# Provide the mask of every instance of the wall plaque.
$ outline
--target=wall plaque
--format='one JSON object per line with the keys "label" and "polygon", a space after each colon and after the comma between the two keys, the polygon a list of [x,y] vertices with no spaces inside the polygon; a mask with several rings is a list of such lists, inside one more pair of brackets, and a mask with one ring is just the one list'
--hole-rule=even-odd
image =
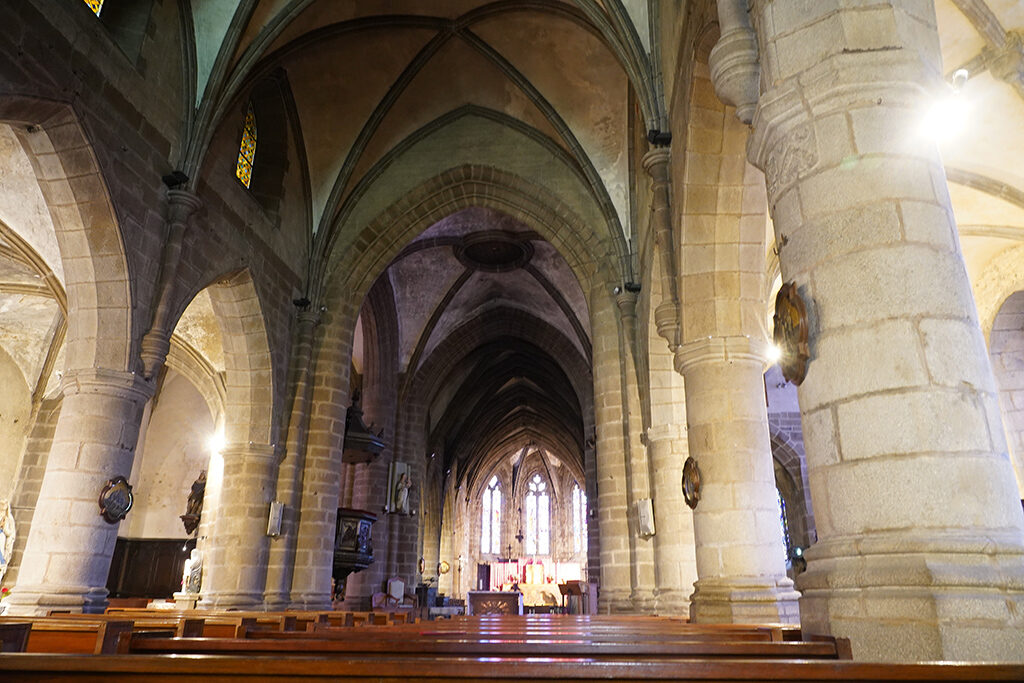
{"label": "wall plaque", "polygon": [[804,380],[809,357],[808,340],[808,325],[805,305],[797,290],[795,283],[791,282],[783,285],[776,298],[774,321],[773,341],[781,352],[779,364],[784,378],[799,386]]}
{"label": "wall plaque", "polygon": [[701,483],[701,474],[696,461],[692,457],[688,457],[684,464],[682,474],[682,488],[685,501],[691,509],[695,509],[700,499]]}
{"label": "wall plaque", "polygon": [[106,522],[114,524],[124,519],[133,504],[132,487],[123,476],[119,475],[107,481],[100,494],[98,502],[102,516]]}

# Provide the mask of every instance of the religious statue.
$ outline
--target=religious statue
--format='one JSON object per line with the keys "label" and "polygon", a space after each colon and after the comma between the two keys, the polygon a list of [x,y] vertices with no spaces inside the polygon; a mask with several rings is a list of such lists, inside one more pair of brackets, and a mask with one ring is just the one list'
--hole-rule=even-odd
{"label": "religious statue", "polygon": [[201,515],[207,479],[207,474],[204,469],[192,484],[190,493],[188,498],[186,514],[180,516],[187,534],[191,535],[198,527]]}
{"label": "religious statue", "polygon": [[201,552],[197,548],[192,550],[189,559],[185,560],[182,585],[184,593],[198,594],[200,591],[202,575],[202,566],[203,564]]}
{"label": "religious statue", "polygon": [[13,551],[15,538],[15,521],[8,501],[4,500],[0,502],[0,581],[3,578],[9,565]]}
{"label": "religious statue", "polygon": [[395,511],[401,514],[410,514],[409,501],[409,489],[413,486],[407,474],[403,472],[396,485],[394,498],[395,502]]}

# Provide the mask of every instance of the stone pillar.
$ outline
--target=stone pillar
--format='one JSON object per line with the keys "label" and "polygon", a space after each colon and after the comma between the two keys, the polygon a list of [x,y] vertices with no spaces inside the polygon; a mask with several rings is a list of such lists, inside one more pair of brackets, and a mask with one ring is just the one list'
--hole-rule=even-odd
{"label": "stone pillar", "polygon": [[652,180],[651,222],[655,232],[655,241],[660,259],[660,277],[661,299],[655,310],[654,316],[658,334],[665,339],[673,354],[679,342],[679,303],[677,277],[677,270],[675,264],[675,241],[672,223],[670,195],[670,169],[671,153],[668,148],[655,148],[646,153],[643,158],[643,165]]}
{"label": "stone pillar", "polygon": [[653,501],[656,532],[653,538],[654,546],[656,593],[656,610],[659,615],[687,615],[689,611],[689,597],[694,579],[694,531],[692,515],[683,498],[681,484],[682,468],[688,453],[685,429],[678,425],[664,424],[650,427],[647,432],[647,444],[652,463],[653,481]]}
{"label": "stone pillar", "polygon": [[[294,606],[306,609],[329,609],[331,605],[331,581],[336,531],[336,520],[341,483],[342,455],[347,407],[349,400],[348,383],[351,348],[349,343],[339,343],[335,340],[350,340],[358,309],[345,311],[343,318],[332,323],[330,312],[324,313],[318,333],[317,373],[314,382],[313,403],[305,462],[291,599]],[[333,341],[328,346],[322,342],[327,337]]]}
{"label": "stone pillar", "polygon": [[934,143],[915,134],[931,94],[944,91],[933,3],[892,0],[849,9],[846,2],[778,0],[756,8],[767,91],[762,96],[749,149],[751,159],[765,170],[784,279],[795,282],[809,310],[811,361],[799,394],[810,483],[819,540],[807,553],[808,571],[801,578],[803,625],[809,632],[851,637],[855,658],[893,660],[961,659],[1024,660],[1024,521],[1002,430],[996,389],[960,251],[943,169]]}
{"label": "stone pillar", "polygon": [[102,369],[81,369],[65,372],[61,382],[63,401],[16,584],[8,601],[12,614],[44,614],[51,609],[69,609],[73,611],[102,612],[107,604],[106,582],[119,524],[106,523],[96,501],[106,481],[118,475],[126,476],[130,474],[144,406],[152,394],[152,387],[136,373]]}
{"label": "stone pillar", "polygon": [[297,319],[296,342],[294,346],[295,372],[295,391],[288,433],[287,453],[281,465],[276,496],[284,505],[280,536],[272,542],[270,550],[270,563],[268,569],[266,602],[269,609],[283,609],[291,605],[291,586],[294,570],[299,518],[312,393],[313,335],[319,320],[319,314],[308,310],[299,312]]}
{"label": "stone pillar", "polygon": [[266,534],[269,515],[269,506],[274,494],[278,461],[276,447],[268,444],[253,444],[230,443],[221,450],[220,456],[223,460],[223,481],[214,528],[205,553],[200,608],[235,609],[252,609],[262,606],[265,589],[269,554],[269,539]]}
{"label": "stone pillar", "polygon": [[155,294],[152,325],[142,341],[140,355],[143,364],[145,377],[153,379],[165,362],[170,346],[170,338],[173,331],[171,316],[174,300],[176,280],[184,238],[191,216],[201,207],[202,203],[198,196],[187,190],[168,190],[168,233],[164,245],[160,274]]}
{"label": "stone pillar", "polygon": [[785,570],[785,548],[780,525],[762,377],[767,343],[741,337],[715,337],[689,342],[679,348],[676,358],[677,369],[684,374],[690,455],[697,461],[702,477],[701,499],[693,513],[698,578],[691,601],[691,617],[697,622],[795,622],[798,618],[797,594]]}
{"label": "stone pillar", "polygon": [[641,421],[636,356],[638,347],[636,330],[637,322],[636,309],[637,293],[625,291],[617,295],[616,300],[621,320],[623,355],[622,404],[624,408],[623,438],[626,451],[626,501],[630,513],[629,540],[632,573],[631,580],[631,598],[635,613],[653,613],[655,605],[655,576],[653,543],[650,537],[640,535],[637,507],[638,501],[651,498],[649,471],[646,450],[640,440]]}
{"label": "stone pillar", "polygon": [[611,285],[602,283],[595,286],[592,298],[594,308],[592,312],[594,383],[598,517],[600,540],[600,611],[604,613],[629,612],[633,610],[631,598],[631,556],[628,519],[630,512],[627,501],[627,481],[625,468],[624,427],[625,412],[622,400],[622,367],[620,343],[615,312],[611,305]]}

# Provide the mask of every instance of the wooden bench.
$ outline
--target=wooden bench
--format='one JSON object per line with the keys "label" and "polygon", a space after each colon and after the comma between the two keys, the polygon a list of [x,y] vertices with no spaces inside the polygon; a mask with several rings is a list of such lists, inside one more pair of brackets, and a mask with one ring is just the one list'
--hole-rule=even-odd
{"label": "wooden bench", "polygon": [[640,661],[626,658],[598,660],[582,658],[544,659],[525,657],[502,657],[490,658],[420,657],[412,664],[408,658],[381,656],[339,657],[286,657],[261,659],[257,668],[248,656],[195,657],[135,656],[104,656],[13,654],[0,657],[0,677],[28,681],[144,680],[155,683],[201,679],[206,683],[265,680],[340,681],[374,681],[380,683],[434,683],[438,681],[570,681],[576,683],[592,683],[611,680],[630,682],[749,682],[770,680],[787,681],[872,681],[883,683],[902,681],[1018,681],[1024,679],[1024,665],[918,664],[881,664],[834,660],[819,661],[691,659],[681,660],[669,658]]}
{"label": "wooden bench", "polygon": [[[127,648],[134,624],[130,621],[78,621],[66,620],[53,617],[16,617],[19,622],[29,623],[30,628],[24,652],[53,653],[115,654]],[[168,638],[175,636],[175,630],[158,630],[158,635]],[[9,624],[13,618],[0,618],[0,624],[5,625]]]}
{"label": "wooden bench", "polygon": [[143,654],[203,654],[259,656],[361,654],[404,655],[446,655],[484,657],[501,656],[615,658],[706,658],[710,657],[788,659],[837,659],[848,653],[848,648],[837,647],[836,642],[771,642],[722,641],[594,642],[576,639],[522,640],[462,639],[441,640],[429,638],[382,639],[378,638],[334,638],[288,637],[292,634],[266,633],[258,637],[225,639],[215,638],[132,638],[129,652]]}
{"label": "wooden bench", "polygon": [[32,624],[28,622],[23,623],[4,623],[0,624],[0,652],[6,653],[21,652],[25,652]]}

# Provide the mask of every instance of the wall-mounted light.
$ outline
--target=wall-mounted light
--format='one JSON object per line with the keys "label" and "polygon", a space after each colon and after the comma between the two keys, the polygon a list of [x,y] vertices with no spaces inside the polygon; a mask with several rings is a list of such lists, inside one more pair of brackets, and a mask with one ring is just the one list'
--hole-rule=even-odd
{"label": "wall-mounted light", "polygon": [[969,78],[969,74],[966,69],[959,69],[954,73],[951,84],[943,93],[931,102],[922,120],[920,130],[921,134],[937,142],[947,141],[959,135],[966,127],[969,121],[971,108],[968,100],[963,93],[963,88]]}

